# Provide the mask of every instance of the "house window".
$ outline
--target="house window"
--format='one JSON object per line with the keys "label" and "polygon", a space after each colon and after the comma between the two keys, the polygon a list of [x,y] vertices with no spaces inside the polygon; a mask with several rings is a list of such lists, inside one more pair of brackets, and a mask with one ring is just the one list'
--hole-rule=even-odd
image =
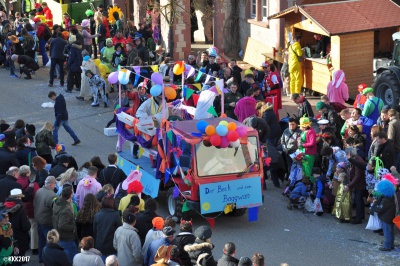
{"label": "house window", "polygon": [[261,8],[262,12],[262,16],[261,16],[263,21],[267,21],[268,19],[267,20],[268,14],[268,0],[262,0],[262,6]]}
{"label": "house window", "polygon": [[257,0],[251,0],[250,13],[250,17],[252,18],[256,18],[257,6]]}

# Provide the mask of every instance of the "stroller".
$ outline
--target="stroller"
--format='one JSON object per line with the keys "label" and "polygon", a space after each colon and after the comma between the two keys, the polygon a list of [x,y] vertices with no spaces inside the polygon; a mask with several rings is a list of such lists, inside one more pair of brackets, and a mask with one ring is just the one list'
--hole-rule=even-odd
{"label": "stroller", "polygon": [[[293,189],[298,182],[301,182],[302,178],[302,169],[301,160],[294,160],[290,170],[289,179],[289,184],[284,190],[282,193],[282,195],[289,197],[290,194]],[[297,152],[292,154],[294,155],[295,158],[297,153]]]}

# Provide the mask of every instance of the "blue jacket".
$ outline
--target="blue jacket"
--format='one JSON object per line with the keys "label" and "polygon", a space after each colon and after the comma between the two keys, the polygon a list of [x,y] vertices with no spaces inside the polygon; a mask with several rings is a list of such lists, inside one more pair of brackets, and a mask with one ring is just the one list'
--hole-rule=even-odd
{"label": "blue jacket", "polygon": [[67,42],[60,37],[56,37],[58,38],[53,39],[50,44],[50,57],[56,59],[64,60],[65,58],[64,53],[64,49],[67,43]]}
{"label": "blue jacket", "polygon": [[82,57],[81,50],[82,46],[75,43],[73,43],[69,52],[69,55],[67,64],[67,68],[69,68],[69,70],[73,72],[77,72],[81,73],[81,67],[83,59]]}
{"label": "blue jacket", "polygon": [[152,265],[155,263],[154,258],[157,252],[158,248],[162,246],[163,245],[167,246],[171,245],[171,241],[167,238],[163,237],[162,238],[154,240],[151,242],[148,248],[147,253],[144,258],[144,265]]}
{"label": "blue jacket", "polygon": [[56,120],[57,122],[62,121],[64,121],[68,120],[68,113],[66,108],[66,104],[64,96],[61,94],[59,94],[56,98],[54,108]]}
{"label": "blue jacket", "polygon": [[307,186],[302,182],[300,182],[296,184],[295,187],[290,194],[290,198],[292,199],[299,198],[303,196],[304,197],[308,197],[309,195],[309,193],[307,191]]}

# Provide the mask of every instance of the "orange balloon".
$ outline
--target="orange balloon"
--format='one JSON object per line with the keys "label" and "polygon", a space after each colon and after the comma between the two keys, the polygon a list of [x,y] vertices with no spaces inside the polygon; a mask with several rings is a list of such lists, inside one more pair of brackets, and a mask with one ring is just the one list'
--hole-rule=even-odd
{"label": "orange balloon", "polygon": [[208,136],[212,136],[216,134],[216,128],[214,126],[210,125],[208,125],[205,129],[205,131]]}
{"label": "orange balloon", "polygon": [[164,88],[165,90],[165,94],[166,98],[170,99],[171,100],[175,99],[177,97],[177,93],[176,90],[170,87],[166,87]]}
{"label": "orange balloon", "polygon": [[219,116],[222,118],[226,118],[228,116],[224,113],[223,113]]}
{"label": "orange balloon", "polygon": [[229,125],[227,126],[229,131],[235,131],[236,130],[236,126],[237,127],[235,122],[231,122],[227,124]]}

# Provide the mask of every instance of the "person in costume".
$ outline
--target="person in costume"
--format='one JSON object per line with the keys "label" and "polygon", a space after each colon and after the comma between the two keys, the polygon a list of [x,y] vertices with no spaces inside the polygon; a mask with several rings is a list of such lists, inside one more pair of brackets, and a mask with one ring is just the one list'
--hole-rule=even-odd
{"label": "person in costume", "polygon": [[362,116],[364,116],[372,120],[372,125],[375,124],[380,116],[380,113],[384,105],[384,101],[379,98],[375,96],[373,92],[373,88],[369,87],[363,90],[363,94],[367,97],[362,114]]}
{"label": "person in costume", "polygon": [[[0,266],[3,265],[12,265],[12,261],[6,259],[14,253],[14,254],[18,254],[17,250],[13,251],[13,233],[12,229],[11,224],[9,221],[9,217],[6,211],[4,209],[0,211]],[[4,208],[5,206],[1,207]]]}
{"label": "person in costume", "polygon": [[367,86],[366,84],[359,84],[358,87],[358,91],[359,93],[357,95],[353,105],[354,108],[360,108],[362,110],[367,99],[365,95],[363,94],[363,90],[368,87]]}
{"label": "person in costume", "polygon": [[110,38],[106,39],[106,47],[105,47],[100,51],[101,55],[100,59],[102,60],[103,64],[107,66],[109,70],[110,73],[114,71],[114,69],[111,63],[112,63],[113,54],[115,53],[115,49],[113,45],[112,40],[113,39]]}
{"label": "person in costume", "polygon": [[300,36],[296,36],[294,39],[294,43],[290,45],[288,49],[289,55],[289,60],[288,65],[289,63],[290,85],[290,90],[291,94],[296,93],[300,94],[302,88],[303,82],[303,77],[302,64],[299,60],[302,56],[303,55],[303,51],[299,42],[300,42]]}
{"label": "person in costume", "polygon": [[46,2],[42,2],[41,6],[43,9],[43,13],[45,18],[45,22],[49,28],[52,28],[53,26],[53,16],[51,11]]}
{"label": "person in costume", "polygon": [[352,217],[351,198],[351,192],[349,191],[345,191],[345,187],[347,186],[349,182],[349,178],[347,174],[346,173],[342,173],[338,175],[338,180],[340,184],[338,190],[336,194],[333,212],[332,212],[335,217],[340,220],[341,223],[348,223]]}
{"label": "person in costume", "polygon": [[63,28],[64,28],[69,31],[73,28],[75,27],[75,21],[70,17],[69,13],[65,12],[63,14]]}
{"label": "person in costume", "polygon": [[91,99],[92,95],[90,89],[88,78],[86,77],[85,72],[87,70],[91,70],[91,72],[95,74],[99,74],[99,70],[95,63],[96,62],[101,63],[99,59],[92,60],[88,52],[88,51],[83,50],[82,53],[83,59],[81,69],[82,69],[81,78],[81,86],[80,95],[75,97],[79,100]]}
{"label": "person in costume", "polygon": [[343,71],[339,69],[339,70],[333,72],[333,74],[332,81],[329,82],[327,86],[327,96],[332,107],[338,114],[341,110],[346,109],[345,103],[348,99],[349,98],[348,87],[346,83],[345,73]]}
{"label": "person in costume", "polygon": [[165,99],[164,101],[161,93],[160,95],[151,97],[142,103],[136,112],[136,117],[140,119],[141,118],[143,118],[152,117],[153,121],[157,121],[160,125],[161,124],[163,117],[163,108],[165,108],[165,118],[168,119],[169,115],[169,113],[167,109],[167,104]]}
{"label": "person in costume", "polygon": [[312,173],[312,169],[315,161],[317,150],[316,133],[311,126],[312,122],[310,121],[308,117],[301,117],[300,120],[300,128],[302,131],[300,139],[299,148],[300,152],[304,154],[302,161],[302,167],[303,175],[309,177],[314,184],[314,179]]}
{"label": "person in costume", "polygon": [[108,99],[106,92],[106,84],[105,80],[97,75],[93,74],[94,73],[90,70],[86,70],[85,73],[88,79],[90,88],[93,94],[93,102],[91,106],[94,107],[98,107],[99,105],[98,93],[99,95],[99,92],[103,101],[104,105],[105,108],[109,106]]}

